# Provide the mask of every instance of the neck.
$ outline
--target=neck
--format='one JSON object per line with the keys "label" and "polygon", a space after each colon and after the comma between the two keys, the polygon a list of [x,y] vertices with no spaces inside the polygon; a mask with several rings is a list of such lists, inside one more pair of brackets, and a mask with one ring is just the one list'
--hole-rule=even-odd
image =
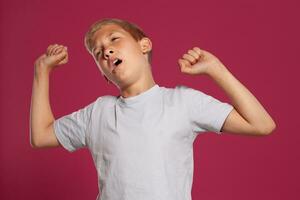
{"label": "neck", "polygon": [[126,87],[122,88],[121,88],[120,92],[122,97],[126,98],[129,97],[135,96],[145,91],[146,91],[151,88],[156,84],[154,80],[151,71],[146,77],[142,78],[134,83]]}

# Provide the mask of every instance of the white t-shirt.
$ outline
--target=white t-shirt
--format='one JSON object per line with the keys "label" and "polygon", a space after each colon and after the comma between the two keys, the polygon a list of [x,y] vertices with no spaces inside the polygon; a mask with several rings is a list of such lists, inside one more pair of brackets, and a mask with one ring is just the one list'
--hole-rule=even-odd
{"label": "white t-shirt", "polygon": [[135,96],[126,98],[107,95],[99,97],[94,102],[79,110],[55,120],[54,125],[55,133],[59,141],[66,150],[72,152],[80,148],[86,147],[90,150],[98,175],[98,186],[100,191],[96,200],[191,200],[191,194],[193,175],[193,143],[197,135],[206,131],[211,131],[221,134],[220,130],[227,116],[234,107],[229,104],[218,100],[200,91],[180,85],[173,88],[162,87],[156,84],[146,91]]}

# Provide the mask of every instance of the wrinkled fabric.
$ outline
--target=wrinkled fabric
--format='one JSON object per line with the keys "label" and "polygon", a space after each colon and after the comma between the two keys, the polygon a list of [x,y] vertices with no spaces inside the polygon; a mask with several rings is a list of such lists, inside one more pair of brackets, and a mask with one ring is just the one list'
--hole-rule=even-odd
{"label": "wrinkled fabric", "polygon": [[81,109],[55,120],[54,125],[55,133],[60,143],[67,151],[72,152],[84,147],[88,148],[92,156],[97,171],[99,192],[96,200],[191,200],[191,194],[193,175],[193,142],[198,134],[210,131],[220,134],[223,123],[233,107],[230,103],[222,102],[215,98],[200,91],[181,85],[171,88],[162,87],[156,84],[153,87],[133,97],[112,96],[108,95],[99,97],[93,102]]}

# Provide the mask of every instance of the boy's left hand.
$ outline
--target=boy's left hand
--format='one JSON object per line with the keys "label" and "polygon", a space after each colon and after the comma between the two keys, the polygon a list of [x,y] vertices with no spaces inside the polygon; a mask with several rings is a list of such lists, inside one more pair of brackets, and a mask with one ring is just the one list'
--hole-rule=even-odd
{"label": "boy's left hand", "polygon": [[178,60],[178,63],[180,67],[181,72],[187,74],[194,75],[203,74],[207,74],[211,68],[217,67],[222,64],[218,58],[212,54],[207,51],[204,50],[197,47],[193,47],[195,48],[188,50],[189,51],[185,54],[184,54],[182,58]]}

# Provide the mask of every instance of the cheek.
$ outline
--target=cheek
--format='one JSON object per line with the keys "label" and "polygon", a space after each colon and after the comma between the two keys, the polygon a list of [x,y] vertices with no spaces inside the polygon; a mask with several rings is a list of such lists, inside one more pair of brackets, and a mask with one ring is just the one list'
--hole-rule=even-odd
{"label": "cheek", "polygon": [[105,66],[103,62],[97,62],[97,67],[102,73],[105,72],[106,72],[106,70],[104,66]]}
{"label": "cheek", "polygon": [[135,42],[131,42],[129,43],[125,43],[121,44],[122,46],[121,48],[125,50],[126,55],[130,56],[131,57],[135,57],[135,58],[140,56],[141,54],[139,47],[139,45],[134,43]]}

